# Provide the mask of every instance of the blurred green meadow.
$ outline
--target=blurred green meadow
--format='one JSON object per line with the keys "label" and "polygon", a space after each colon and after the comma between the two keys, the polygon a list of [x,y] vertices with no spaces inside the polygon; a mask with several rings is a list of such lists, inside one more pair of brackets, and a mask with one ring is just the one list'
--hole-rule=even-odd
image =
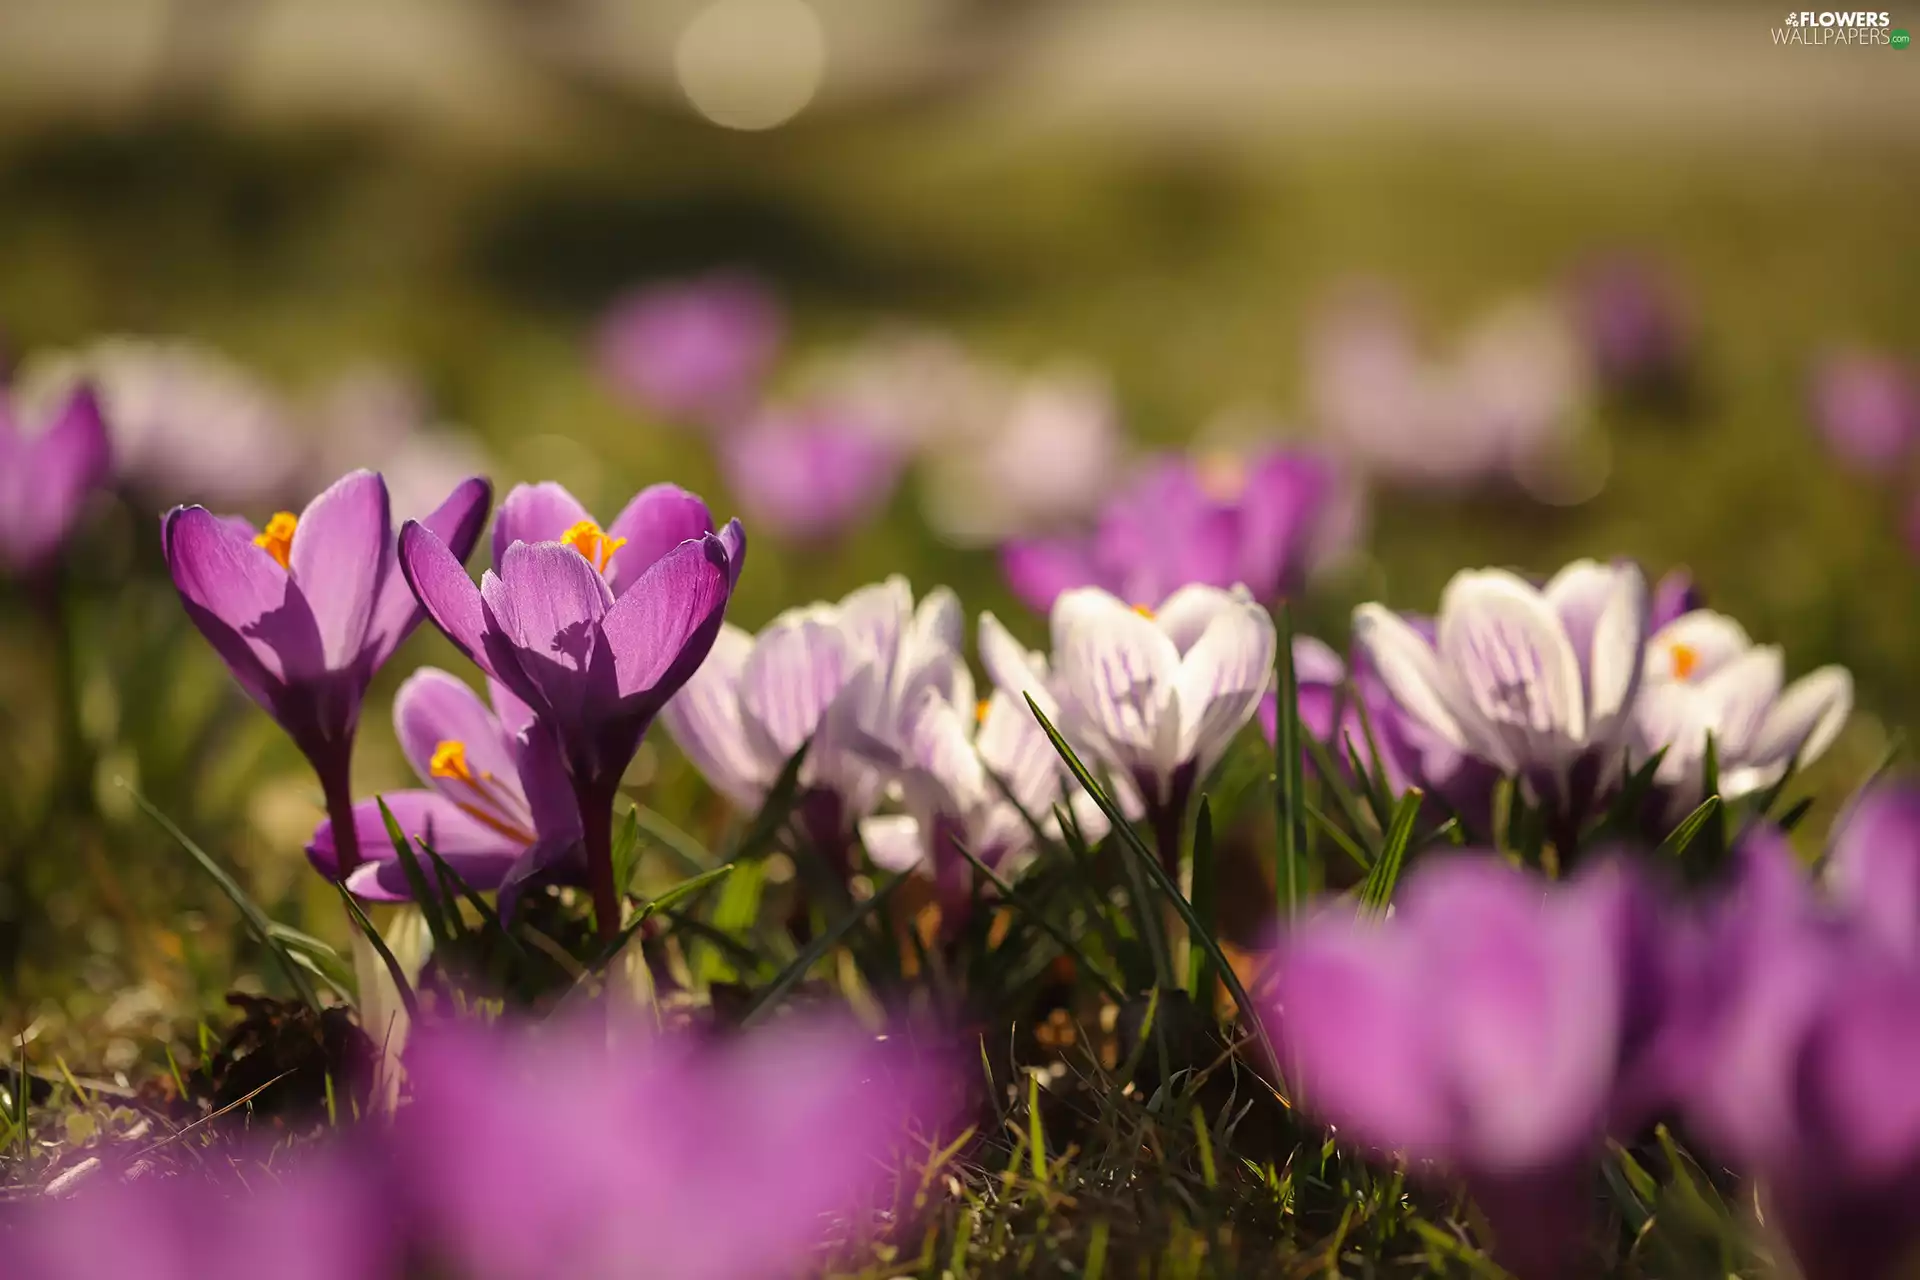
{"label": "blurred green meadow", "polygon": [[[1403,290],[1436,336],[1516,295],[1555,295],[1591,253],[1626,248],[1671,269],[1696,319],[1699,377],[1685,413],[1597,402],[1587,458],[1605,474],[1597,497],[1563,508],[1512,496],[1373,495],[1362,555],[1297,605],[1300,628],[1340,645],[1357,601],[1427,609],[1459,567],[1499,563],[1542,574],[1576,556],[1636,556],[1653,575],[1685,565],[1716,606],[1787,651],[1791,673],[1837,661],[1858,680],[1854,719],[1808,780],[1823,801],[1802,833],[1812,848],[1843,797],[1920,711],[1920,571],[1903,531],[1920,476],[1851,476],[1831,463],[1808,417],[1813,361],[1835,343],[1920,352],[1919,142],[1889,120],[1857,130],[1829,103],[1796,130],[1649,127],[1644,110],[1553,118],[1397,110],[1204,125],[1023,110],[1019,91],[979,94],[966,81],[825,108],[763,133],[720,130],[677,103],[574,91],[507,98],[498,135],[387,116],[250,111],[188,93],[129,110],[0,109],[0,331],[14,356],[121,332],[192,337],[294,391],[369,359],[419,377],[440,419],[468,428],[490,458],[497,496],[518,480],[557,479],[602,513],[646,483],[669,478],[734,509],[701,439],[646,421],[608,394],[591,363],[592,325],[622,289],[718,267],[749,267],[777,288],[796,318],[792,368],[890,320],[932,324],[1015,366],[1079,356],[1109,371],[1129,433],[1149,446],[1184,444],[1231,410],[1306,439],[1302,353],[1309,317],[1344,281],[1377,277]],[[0,1026],[74,1027],[91,1060],[129,1068],[152,1031],[188,1028],[247,969],[234,914],[118,784],[133,784],[238,871],[275,917],[340,937],[338,904],[299,852],[320,808],[306,766],[188,628],[159,563],[156,512],[118,509],[84,538],[75,579],[96,589],[68,619],[79,669],[60,673],[45,616],[13,594],[0,621],[0,693],[10,831],[32,833],[39,916],[21,921]],[[874,527],[821,551],[757,536],[730,619],[753,628],[783,609],[901,571],[921,590],[943,582],[1037,643],[1045,626],[1007,593],[993,553],[945,546],[922,521],[914,478]],[[364,794],[408,779],[384,709],[396,683],[419,664],[462,665],[429,626],[383,672],[361,726],[355,780]],[[697,836],[717,836],[725,812],[658,733],[628,783]],[[65,697],[86,733],[77,750],[98,822],[37,829],[30,818],[64,769],[55,729]]]}

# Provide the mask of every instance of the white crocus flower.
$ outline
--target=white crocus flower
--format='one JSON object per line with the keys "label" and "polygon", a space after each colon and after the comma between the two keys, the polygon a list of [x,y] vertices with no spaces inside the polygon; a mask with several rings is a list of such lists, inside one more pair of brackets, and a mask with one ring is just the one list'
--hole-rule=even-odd
{"label": "white crocus flower", "polygon": [[[1362,605],[1354,615],[1354,632],[1391,691],[1408,714],[1456,748],[1522,779],[1557,802],[1577,808],[1591,802],[1617,775],[1641,677],[1649,603],[1645,580],[1637,566],[1584,560],[1568,565],[1542,589],[1505,570],[1462,571],[1444,590],[1432,641],[1380,604]],[[1585,762],[1595,771],[1576,780],[1575,766]]]}
{"label": "white crocus flower", "polygon": [[960,705],[972,706],[972,679],[961,654],[964,622],[957,599],[945,587],[931,591],[916,609],[907,579],[897,576],[856,591],[837,603],[818,603],[785,611],[755,635],[729,624],[724,626],[706,662],[666,707],[660,717],[682,750],[710,783],[742,810],[757,810],[792,754],[813,739],[801,772],[797,819],[817,846],[842,855],[859,820],[874,811],[887,780],[873,762],[870,744],[900,742],[922,691],[930,689]]}
{"label": "white crocus flower", "polygon": [[1710,610],[1697,610],[1681,615],[1653,635],[1647,647],[1636,719],[1635,750],[1642,759],[1665,747],[1655,782],[1674,791],[1674,805],[1681,809],[1700,800],[1708,735],[1714,740],[1720,794],[1730,798],[1765,789],[1779,780],[1797,757],[1802,765],[1821,755],[1836,738],[1852,706],[1852,679],[1844,668],[1826,665],[1786,685],[1782,652],[1777,646],[1755,645],[1737,621]]}
{"label": "white crocus flower", "polygon": [[1063,592],[1051,609],[1052,657],[1048,688],[1060,714],[1054,721],[1065,737],[1091,754],[1088,763],[1135,787],[1150,816],[1180,815],[1195,783],[1204,777],[1255,713],[1272,677],[1277,641],[1272,619],[1242,586],[1229,591],[1193,584],[1175,591],[1155,610],[1133,606],[1096,587]]}

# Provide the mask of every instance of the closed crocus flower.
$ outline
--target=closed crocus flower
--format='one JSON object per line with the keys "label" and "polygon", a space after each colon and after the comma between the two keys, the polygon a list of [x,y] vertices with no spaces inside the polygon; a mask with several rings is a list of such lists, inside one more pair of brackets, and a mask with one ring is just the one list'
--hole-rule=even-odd
{"label": "closed crocus flower", "polygon": [[1705,596],[1686,569],[1675,569],[1664,575],[1654,587],[1649,615],[1649,629],[1655,631],[1663,628],[1684,614],[1704,608],[1706,603]]}
{"label": "closed crocus flower", "polygon": [[1692,358],[1693,322],[1674,281],[1655,264],[1630,255],[1615,255],[1585,265],[1573,282],[1573,306],[1595,373],[1606,386],[1622,393],[1651,398],[1675,394],[1684,388]]}
{"label": "closed crocus flower", "polygon": [[784,341],[785,321],[777,299],[757,280],[739,273],[718,273],[710,276],[638,289],[616,301],[601,324],[598,341],[601,370],[614,388],[646,411],[676,422],[718,426],[731,420],[752,404]]}
{"label": "closed crocus flower", "polygon": [[898,576],[858,590],[836,604],[819,603],[783,612],[756,635],[724,625],[707,660],[662,713],[668,731],[709,783],[744,811],[757,811],[788,760],[804,744],[811,742],[799,779],[796,818],[814,849],[843,871],[851,871],[851,844],[858,822],[874,811],[885,783],[879,763],[896,755],[910,708],[924,688],[970,706],[972,682],[961,654],[963,622],[957,599],[944,588],[929,593],[916,608],[907,579]]}
{"label": "closed crocus flower", "polygon": [[[385,483],[375,472],[359,471],[345,476],[313,500],[300,515],[281,511],[260,531],[238,517],[219,517],[199,506],[174,508],[163,520],[162,547],[171,575],[190,616],[245,690],[278,721],[311,762],[321,782],[336,833],[336,870],[344,877],[361,859],[351,826],[350,759],[361,703],[372,676],[422,618],[421,608],[398,567]],[[471,478],[460,485],[423,523],[457,567],[477,542],[485,522],[491,490],[485,479]]]}
{"label": "closed crocus flower", "polygon": [[725,482],[757,529],[765,528],[782,538],[803,542],[826,541],[864,526],[879,514],[897,485],[903,460],[896,446],[860,420],[858,414],[828,403],[765,408],[715,443]]}
{"label": "closed crocus flower", "polygon": [[1169,456],[1149,464],[1104,506],[1095,532],[1089,536],[1016,540],[1002,548],[1002,568],[1014,593],[1036,610],[1048,611],[1063,592],[1078,587],[1098,587],[1132,602],[1151,605],[1190,583],[1227,588],[1241,583],[1261,602],[1297,592],[1351,523],[1352,503],[1331,463],[1311,454],[1277,450],[1246,461],[1229,455],[1197,460]]}
{"label": "closed crocus flower", "polygon": [[1643,905],[1637,887],[1620,864],[1604,865],[1558,886],[1490,856],[1452,856],[1420,867],[1405,882],[1389,920],[1357,920],[1350,905],[1331,905],[1282,940],[1270,1014],[1283,1059],[1306,1107],[1353,1144],[1437,1163],[1466,1181],[1494,1229],[1494,1257],[1523,1278],[1571,1275],[1586,1248],[1592,1173],[1616,1105],[1623,1064],[1630,1057],[1639,959],[1632,950],[1646,934],[1629,919]]}
{"label": "closed crocus flower", "polygon": [[[407,836],[425,843],[474,891],[499,890],[563,859],[581,840],[580,820],[572,791],[552,737],[523,702],[497,681],[490,682],[491,707],[460,679],[436,668],[423,668],[404,681],[394,700],[393,721],[401,749],[426,789],[394,791],[354,806],[353,818],[364,861],[347,879],[348,888],[363,898],[394,902],[411,897],[411,888],[380,811],[382,800]],[[331,821],[317,828],[307,850],[316,867],[332,879],[340,876]]]}
{"label": "closed crocus flower", "polygon": [[1505,570],[1462,571],[1445,588],[1431,641],[1402,617],[1377,604],[1362,605],[1354,615],[1354,636],[1404,711],[1447,744],[1528,782],[1540,799],[1554,806],[1564,825],[1559,838],[1567,836],[1618,776],[1622,745],[1628,732],[1646,645],[1647,590],[1637,566],[1581,561],[1568,565],[1542,589]]}
{"label": "closed crocus flower", "polygon": [[1849,351],[1827,357],[1815,374],[1812,396],[1814,421],[1833,456],[1844,465],[1865,472],[1879,471],[1904,459],[1920,437],[1920,387],[1911,368],[1895,358],[1871,352]]}
{"label": "closed crocus flower", "polygon": [[1776,783],[1796,760],[1804,765],[1821,755],[1838,735],[1852,706],[1852,678],[1844,668],[1827,665],[1787,685],[1784,679],[1784,658],[1779,647],[1755,645],[1735,620],[1708,610],[1694,610],[1673,620],[1649,638],[1635,718],[1634,752],[1641,759],[1665,748],[1654,782],[1671,795],[1669,819],[1701,802],[1707,739],[1712,738],[1717,761],[1719,793],[1730,798],[1762,790]]}
{"label": "closed crocus flower", "polygon": [[108,437],[97,396],[84,386],[58,402],[50,421],[36,430],[29,430],[12,398],[0,393],[0,563],[13,576],[26,577],[41,574],[51,565],[79,521],[89,496],[107,480],[111,465]]}
{"label": "closed crocus flower", "polygon": [[[702,663],[714,643],[744,552],[744,536],[736,520],[719,535],[705,534],[677,543],[648,565],[622,559],[605,534],[575,528],[558,541],[513,542],[477,587],[452,551],[429,527],[409,521],[400,534],[400,559],[408,582],[437,626],[481,669],[526,704],[554,736],[581,815],[587,873],[602,937],[617,936],[621,915],[611,858],[612,808],[622,776],[657,712]],[[624,582],[617,600],[610,575]]]}
{"label": "closed crocus flower", "polygon": [[1242,586],[1231,591],[1191,585],[1174,592],[1155,611],[1133,606],[1095,587],[1064,593],[1052,608],[1052,682],[1060,713],[1057,728],[1089,753],[1088,765],[1109,770],[1136,790],[1161,843],[1162,858],[1177,867],[1179,833],[1193,791],[1256,712],[1271,679],[1277,642],[1272,619]]}

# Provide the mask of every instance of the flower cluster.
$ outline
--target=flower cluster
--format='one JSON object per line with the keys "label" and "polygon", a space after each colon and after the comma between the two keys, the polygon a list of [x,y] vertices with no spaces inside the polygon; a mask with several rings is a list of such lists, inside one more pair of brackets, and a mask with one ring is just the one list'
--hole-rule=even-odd
{"label": "flower cluster", "polygon": [[1556,884],[1490,856],[1451,856],[1422,865],[1400,892],[1391,919],[1369,923],[1331,906],[1284,939],[1269,1013],[1288,1070],[1305,1104],[1351,1142],[1443,1166],[1464,1179],[1489,1217],[1505,1264],[1525,1277],[1563,1275],[1585,1248],[1592,1184],[1607,1136],[1631,1144],[1654,1117],[1678,1115],[1726,1161],[1760,1181],[1767,1209],[1810,1278],[1893,1276],[1920,1239],[1909,1209],[1920,1186],[1920,1116],[1906,1078],[1920,1043],[1920,795],[1895,787],[1866,793],[1839,828],[1819,893],[1776,831],[1758,830],[1739,849],[1733,882],[1700,900],[1683,901],[1636,864],[1608,860]]}

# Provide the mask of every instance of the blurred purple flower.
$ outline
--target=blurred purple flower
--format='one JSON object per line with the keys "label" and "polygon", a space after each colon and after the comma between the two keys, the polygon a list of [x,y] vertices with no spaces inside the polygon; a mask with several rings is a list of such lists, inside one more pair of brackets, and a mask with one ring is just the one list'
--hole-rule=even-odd
{"label": "blurred purple flower", "polygon": [[1395,294],[1360,289],[1338,299],[1311,331],[1307,355],[1310,399],[1315,417],[1334,449],[1363,472],[1408,485],[1451,488],[1504,478],[1549,496],[1565,486],[1553,476],[1579,427],[1588,387],[1573,335],[1556,312],[1539,304],[1513,303],[1489,313],[1466,330],[1449,359],[1433,359],[1423,351],[1413,323]]}
{"label": "blurred purple flower", "polygon": [[725,426],[753,403],[784,341],[786,323],[777,299],[763,284],[745,274],[721,273],[695,279],[641,288],[616,301],[602,321],[598,338],[600,367],[613,387],[647,412],[669,420],[711,426]]}
{"label": "blurred purple flower", "polygon": [[1845,466],[1867,473],[1878,472],[1906,457],[1920,435],[1920,386],[1911,367],[1893,357],[1865,351],[1847,351],[1827,357],[1816,371],[1812,395],[1814,421],[1834,457]]}
{"label": "blurred purple flower", "polygon": [[26,1280],[86,1280],[137,1276],[145,1280],[337,1280],[398,1280],[402,1273],[396,1217],[384,1211],[369,1179],[358,1177],[344,1161],[304,1154],[290,1160],[283,1154],[270,1162],[249,1158],[249,1177],[216,1178],[200,1172],[122,1180],[118,1169],[102,1169],[70,1197],[26,1202],[9,1237],[0,1273]]}
{"label": "blurred purple flower", "polygon": [[[381,797],[406,835],[429,846],[475,891],[491,891],[520,882],[530,871],[560,862],[581,840],[580,818],[569,782],[550,732],[502,683],[489,681],[492,710],[465,683],[446,672],[431,667],[419,669],[401,685],[392,707],[395,730],[404,754],[428,789],[387,792]],[[375,800],[355,804],[352,814],[364,860],[346,880],[348,888],[365,899],[400,902],[413,896]],[[307,852],[317,868],[330,878],[340,878],[330,819],[317,827]]]}
{"label": "blurred purple flower", "polygon": [[1629,732],[1647,644],[1647,589],[1638,567],[1582,560],[1566,566],[1542,589],[1505,570],[1461,571],[1447,584],[1431,640],[1402,617],[1378,604],[1363,604],[1354,614],[1354,638],[1408,717],[1447,745],[1526,781],[1541,800],[1554,806],[1569,830],[1618,779],[1622,746]]}
{"label": "blurred purple flower", "polygon": [[1305,1104],[1354,1143],[1444,1165],[1465,1179],[1495,1230],[1495,1257],[1523,1277],[1557,1277],[1585,1251],[1593,1167],[1617,1110],[1618,1088],[1640,1035],[1634,1015],[1642,1005],[1645,896],[1623,864],[1606,864],[1558,886],[1491,856],[1447,856],[1416,869],[1403,885],[1392,917],[1380,923],[1356,920],[1350,906],[1331,905],[1285,938],[1278,956],[1272,1010],[1278,1045]]}
{"label": "blurred purple flower", "polygon": [[[422,618],[422,610],[398,569],[386,487],[378,474],[359,470],[336,481],[299,515],[277,513],[262,532],[238,517],[217,517],[201,506],[175,507],[163,520],[161,549],[188,614],[250,696],[272,715],[306,755],[319,777],[336,830],[350,827],[349,767],[361,701],[374,674]],[[468,478],[428,517],[424,525],[457,568],[481,536],[492,491],[487,480]],[[337,843],[337,872],[347,876],[360,861],[352,837]]]}
{"label": "blurred purple flower", "polygon": [[910,1154],[915,1121],[938,1121],[940,1080],[852,1028],[787,1026],[715,1048],[618,1029],[611,1039],[603,1016],[511,1034],[498,1030],[424,1038],[410,1058],[413,1102],[397,1122],[398,1174],[430,1250],[476,1280],[534,1280],[551,1276],[654,1275],[682,1280],[751,1280],[796,1274],[831,1229],[831,1215],[856,1211],[891,1189],[888,1156]]}
{"label": "blurred purple flower", "polygon": [[828,540],[867,524],[879,513],[897,486],[903,461],[895,446],[877,435],[857,417],[826,403],[762,410],[715,442],[724,480],[749,518],[785,539],[806,542]]}
{"label": "blurred purple flower", "polygon": [[1769,1220],[1780,1228],[1808,1280],[1876,1280],[1906,1274],[1920,1235],[1911,1207],[1920,1200],[1920,1098],[1910,1085],[1920,1060],[1920,797],[1912,789],[1887,787],[1864,793],[1839,827],[1829,864],[1830,895],[1824,903],[1813,896],[1783,838],[1767,833],[1744,848],[1748,884],[1740,910],[1721,912],[1713,935],[1718,999],[1687,1020],[1696,1032],[1685,1097],[1688,1121],[1715,1149],[1761,1183]]}
{"label": "blurred purple flower", "polygon": [[1575,311],[1597,376],[1609,387],[1636,394],[1672,394],[1684,385],[1692,355],[1693,323],[1673,280],[1646,260],[1626,255],[1616,255],[1589,263],[1576,273],[1572,289]]}
{"label": "blurred purple flower", "polygon": [[1269,601],[1298,592],[1317,563],[1337,549],[1329,545],[1342,522],[1341,478],[1328,462],[1309,454],[1278,450],[1252,460],[1164,457],[1150,464],[1108,501],[1092,536],[1015,540],[1002,549],[1002,567],[1015,594],[1036,610],[1047,611],[1064,592],[1077,587],[1097,587],[1131,602],[1152,607],[1185,585],[1246,586],[1258,601]]}
{"label": "blurred purple flower", "polygon": [[[1330,647],[1312,637],[1296,636],[1293,645],[1298,712],[1304,729],[1325,744],[1345,778],[1351,779],[1350,752],[1371,769],[1376,765],[1370,746],[1378,749],[1377,762],[1389,790],[1395,797],[1416,786],[1459,816],[1469,833],[1490,838],[1493,791],[1500,775],[1491,766],[1458,750],[1402,709],[1361,649],[1356,651],[1351,672],[1352,697],[1348,691],[1349,667]],[[1269,744],[1277,740],[1277,696],[1270,692],[1262,700],[1258,717]],[[1408,624],[1426,636],[1431,630],[1431,620],[1408,616]]]}
{"label": "blurred purple flower", "polygon": [[116,470],[137,490],[166,502],[201,500],[220,506],[255,507],[284,502],[298,493],[308,451],[290,408],[251,372],[219,352],[187,342],[120,337],[103,339],[74,352],[35,358],[23,372],[20,386],[26,398],[44,405],[66,398],[82,382],[96,387],[112,442]]}
{"label": "blurred purple flower", "polygon": [[1719,793],[1730,799],[1762,790],[1778,782],[1794,764],[1805,765],[1824,753],[1841,731],[1852,706],[1852,678],[1845,668],[1829,664],[1786,685],[1780,647],[1754,645],[1737,621],[1707,609],[1695,609],[1673,620],[1649,637],[1634,718],[1630,757],[1636,764],[1665,749],[1653,781],[1668,797],[1665,821],[1674,822],[1702,801],[1707,738],[1712,737],[1716,754]]}
{"label": "blurred purple flower", "polygon": [[[570,515],[557,485],[515,491],[521,501],[500,514],[513,540],[477,586],[434,529],[410,520],[400,534],[400,564],[425,611],[461,651],[526,705],[554,735],[575,795],[585,836],[586,872],[594,893],[598,927],[609,938],[620,929],[619,897],[612,883],[611,814],[620,782],[654,716],[708,656],[744,555],[744,535],[736,519],[718,537],[708,532],[662,549],[651,563],[621,556],[625,548],[589,522],[570,527],[559,541],[518,541],[518,530]],[[608,577],[624,585],[617,599]]]}
{"label": "blurred purple flower", "polygon": [[669,733],[710,784],[746,813],[758,810],[788,760],[805,743],[811,743],[800,773],[797,818],[813,848],[846,871],[851,869],[851,841],[861,820],[873,812],[885,783],[879,764],[903,738],[908,710],[923,689],[932,688],[959,704],[971,705],[973,681],[962,656],[963,620],[957,599],[944,588],[929,593],[916,609],[907,579],[896,575],[883,583],[861,588],[836,604],[813,604],[781,613],[756,636],[729,624],[722,627],[709,656],[661,713]]}
{"label": "blurred purple flower", "polygon": [[1021,378],[994,379],[993,403],[976,410],[980,420],[928,444],[920,486],[921,504],[931,525],[944,536],[962,545],[984,545],[1050,528],[1069,527],[1090,517],[1110,490],[1123,445],[1119,415],[1109,383],[1093,371],[1065,365]]}
{"label": "blurred purple flower", "polygon": [[30,433],[20,418],[21,406],[0,390],[0,562],[12,575],[26,577],[42,573],[56,558],[79,521],[88,497],[107,480],[112,466],[108,434],[95,393],[84,386],[70,393],[42,429]]}

